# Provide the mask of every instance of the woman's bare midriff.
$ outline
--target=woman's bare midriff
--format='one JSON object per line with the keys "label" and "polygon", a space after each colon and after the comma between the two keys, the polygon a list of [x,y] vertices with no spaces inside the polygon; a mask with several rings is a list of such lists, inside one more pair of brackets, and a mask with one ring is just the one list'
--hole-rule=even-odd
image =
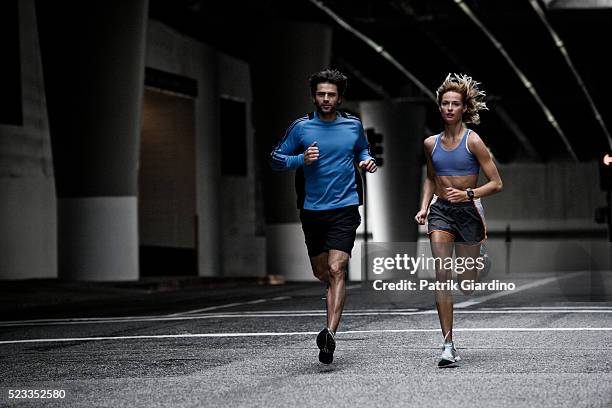
{"label": "woman's bare midriff", "polygon": [[461,190],[465,190],[468,188],[476,189],[478,178],[478,173],[473,175],[457,176],[435,176],[435,194],[439,197],[443,199],[447,199],[447,194],[446,187],[452,187]]}

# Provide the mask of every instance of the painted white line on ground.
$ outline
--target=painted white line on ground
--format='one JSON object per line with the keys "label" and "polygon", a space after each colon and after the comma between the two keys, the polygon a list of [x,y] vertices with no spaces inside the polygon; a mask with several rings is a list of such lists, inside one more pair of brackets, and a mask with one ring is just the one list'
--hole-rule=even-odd
{"label": "painted white line on ground", "polygon": [[352,284],[354,285],[349,285],[345,287],[345,290],[350,290],[358,288],[361,288],[362,286],[362,284]]}
{"label": "painted white line on ground", "polygon": [[587,271],[580,271],[578,272],[570,273],[565,275],[542,279],[517,287],[513,290],[509,290],[495,293],[492,294],[474,298],[454,305],[454,309],[459,309],[464,308],[488,301],[489,300],[500,298],[505,296],[512,295],[525,290],[548,284],[559,280],[572,278],[587,273]]}
{"label": "painted white line on ground", "polygon": [[[284,333],[276,332],[234,333],[207,333],[164,335],[115,336],[93,337],[67,338],[48,338],[13,340],[0,341],[0,345],[7,344],[42,343],[73,342],[113,340],[136,340],[159,339],[202,338],[224,338],[247,337],[291,336],[315,335],[319,332],[314,332],[288,332]],[[554,328],[545,327],[541,328],[512,328],[475,328],[453,329],[454,332],[538,332],[561,331],[588,331],[601,332],[612,331],[612,327],[582,327],[568,328],[566,327]],[[355,334],[398,333],[407,333],[440,332],[439,328],[433,329],[394,329],[372,330],[357,330],[340,332],[336,333],[340,335]]]}
{"label": "painted white line on ground", "polygon": [[266,299],[257,299],[252,301],[233,303],[208,307],[199,309],[190,310],[186,311],[167,315],[169,317],[181,316],[186,315],[198,313],[227,308],[249,304],[253,304],[262,303],[269,301],[274,301],[290,299],[290,296],[279,296],[274,298]]}
{"label": "painted white line on ground", "polygon": [[515,307],[483,307],[477,310],[612,310],[612,306],[524,306],[522,307],[519,306]]}
{"label": "painted white line on ground", "polygon": [[[117,316],[113,317],[72,318],[29,319],[24,320],[0,321],[0,326],[27,323],[67,323],[72,322],[77,323],[81,322],[85,323],[98,322],[118,322],[122,321],[131,322],[163,320],[188,320],[211,316],[220,316],[237,314],[241,315],[260,314],[281,314],[285,313],[308,314],[314,313],[318,315],[326,313],[325,309],[312,309],[308,310],[276,310],[229,312],[222,312],[222,315],[215,313],[206,313],[201,315],[191,316],[182,316],[180,313],[178,316],[166,315]],[[400,309],[387,309],[345,309],[345,312],[353,313],[366,312],[400,312],[416,311],[420,310],[416,308]]]}
{"label": "painted white line on ground", "polygon": [[[282,318],[305,317],[318,317],[325,316],[326,312],[322,310],[307,312],[285,312],[281,313],[272,311],[264,312],[244,312],[222,313],[212,313],[200,315],[178,316],[123,317],[115,318],[52,319],[47,321],[34,321],[30,320],[20,321],[10,321],[0,322],[0,327],[35,326],[68,325],[91,324],[120,323],[155,322],[218,319],[247,318],[265,318],[278,317]],[[454,314],[611,314],[612,310],[603,310],[599,309],[589,310],[580,309],[576,310],[477,310],[456,310]],[[420,311],[383,311],[373,312],[347,311],[343,312],[343,316],[407,316],[437,314],[436,310],[422,310]]]}
{"label": "painted white line on ground", "polygon": [[180,316],[182,315],[196,313],[209,311],[232,307],[242,305],[245,303],[229,303],[231,304],[226,304],[222,305],[214,306],[198,309],[182,312],[167,315],[170,317],[175,316]]}
{"label": "painted white line on ground", "polygon": [[581,313],[588,313],[592,314],[605,313],[612,313],[612,310],[600,310],[602,309],[588,310],[583,309],[575,310],[565,310],[567,309],[552,310],[547,310],[462,310],[454,311],[455,314],[543,314],[566,313],[570,314]]}
{"label": "painted white line on ground", "polygon": [[255,304],[262,303],[267,301],[267,299],[258,299],[256,300],[245,302],[245,304]]}
{"label": "painted white line on ground", "polygon": [[[226,314],[255,314],[286,313],[294,313],[298,314],[303,313],[326,313],[326,309],[311,309],[309,310],[272,310],[252,311],[230,312]],[[378,309],[344,309],[344,313],[352,313],[379,312],[383,313],[388,312],[414,312],[420,310],[416,308],[380,308]]]}

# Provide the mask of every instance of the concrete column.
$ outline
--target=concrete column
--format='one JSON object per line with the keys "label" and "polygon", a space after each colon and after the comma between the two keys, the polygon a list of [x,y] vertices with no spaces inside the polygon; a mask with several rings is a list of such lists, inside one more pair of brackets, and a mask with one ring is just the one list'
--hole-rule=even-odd
{"label": "concrete column", "polygon": [[416,242],[418,230],[413,218],[419,206],[421,187],[421,162],[426,107],[420,103],[406,102],[369,101],[360,103],[360,111],[365,129],[374,128],[376,132],[383,135],[383,151],[384,165],[372,176],[368,175],[367,182],[368,229],[372,234],[372,240],[379,242]]}
{"label": "concrete column", "polygon": [[288,22],[275,24],[262,24],[263,27],[271,27],[259,32],[252,60],[252,73],[253,77],[257,159],[258,157],[258,174],[263,187],[263,199],[266,224],[268,274],[285,275],[286,280],[311,280],[312,276],[296,207],[293,172],[273,172],[267,162],[269,153],[293,120],[313,110],[307,78],[313,73],[329,67],[331,58],[332,32],[331,28],[322,24]]}
{"label": "concrete column", "polygon": [[34,4],[34,0],[24,0],[17,2],[9,2],[0,8],[5,13],[0,20],[8,19],[3,29],[12,33],[2,40],[16,41],[13,55],[5,51],[4,57],[17,62],[20,68],[18,78],[3,78],[20,81],[21,97],[22,123],[0,124],[0,210],[0,279],[57,278],[57,242],[55,182],[53,173],[50,141],[42,70]]}
{"label": "concrete column", "polygon": [[140,122],[143,87],[146,28],[148,0],[126,1],[113,0],[83,3],[78,1],[36,2],[58,198],[58,243],[59,277],[72,280],[136,280],[138,276],[137,181]]}

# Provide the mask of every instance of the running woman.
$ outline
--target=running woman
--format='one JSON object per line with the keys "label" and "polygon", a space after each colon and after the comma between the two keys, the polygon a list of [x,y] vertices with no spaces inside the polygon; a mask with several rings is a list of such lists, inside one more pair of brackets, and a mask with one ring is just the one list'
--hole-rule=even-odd
{"label": "running woman", "polygon": [[274,170],[297,169],[296,182],[301,221],[308,253],[314,276],[327,285],[327,325],[318,335],[316,341],[319,350],[319,361],[325,364],[331,364],[336,345],[335,334],[339,324],[345,301],[345,277],[349,258],[353,247],[357,229],[361,222],[358,207],[362,202],[361,177],[355,165],[371,173],[377,170],[376,162],[370,154],[362,123],[357,117],[338,110],[347,85],[347,78],[337,70],[325,70],[311,75],[309,82],[315,112],[295,120],[271,154],[271,165]]}
{"label": "running woman", "polygon": [[[414,218],[420,225],[426,222],[433,256],[442,260],[452,257],[454,248],[457,258],[471,259],[476,266],[483,241],[487,238],[483,209],[479,199],[502,191],[502,181],[490,153],[478,134],[466,126],[480,123],[479,111],[487,108],[484,101],[485,93],[478,88],[480,84],[467,75],[449,74],[436,92],[438,106],[444,125],[444,132],[425,138],[424,147],[427,164],[427,174],[423,186],[423,193],[420,210]],[[460,361],[453,340],[453,302],[451,290],[436,290],[435,300],[444,340],[443,350],[438,367],[448,366]],[[436,280],[443,283],[452,281],[452,269],[445,268],[448,262],[436,262]],[[457,277],[460,283],[464,280],[479,281],[481,271],[475,266]],[[477,184],[481,168],[488,181],[478,188]]]}

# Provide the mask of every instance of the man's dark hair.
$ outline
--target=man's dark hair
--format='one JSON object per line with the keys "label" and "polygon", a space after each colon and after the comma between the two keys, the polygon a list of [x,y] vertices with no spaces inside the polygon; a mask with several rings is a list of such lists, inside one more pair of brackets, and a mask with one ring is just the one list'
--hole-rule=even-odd
{"label": "man's dark hair", "polygon": [[339,98],[342,98],[346,89],[347,85],[347,77],[338,70],[327,69],[316,73],[312,74],[309,79],[309,83],[311,91],[311,95],[314,97],[316,93],[317,85],[321,83],[328,83],[335,84],[338,89]]}

